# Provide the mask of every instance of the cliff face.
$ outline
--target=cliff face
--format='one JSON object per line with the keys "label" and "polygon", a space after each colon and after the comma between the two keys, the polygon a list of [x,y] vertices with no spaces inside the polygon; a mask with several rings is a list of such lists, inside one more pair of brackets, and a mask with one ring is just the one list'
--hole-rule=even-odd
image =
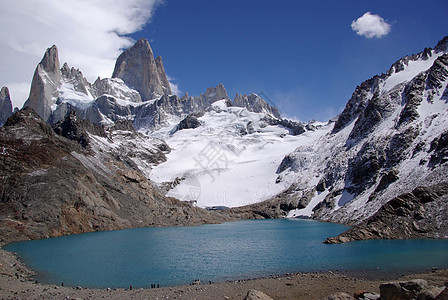
{"label": "cliff face", "polygon": [[166,76],[161,57],[154,58],[153,52],[148,41],[144,39],[140,39],[135,45],[125,51],[118,57],[112,77],[122,79],[126,85],[133,89],[137,90],[140,94],[143,101],[157,98],[165,94],[170,95],[172,94],[170,86]]}

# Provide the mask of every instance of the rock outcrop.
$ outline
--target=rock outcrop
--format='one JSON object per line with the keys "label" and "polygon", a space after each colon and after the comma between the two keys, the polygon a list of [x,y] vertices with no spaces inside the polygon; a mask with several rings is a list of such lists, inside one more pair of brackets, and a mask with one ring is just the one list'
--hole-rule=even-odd
{"label": "rock outcrop", "polygon": [[9,117],[13,114],[13,110],[12,103],[10,98],[9,89],[6,87],[2,87],[1,91],[0,92],[0,127],[4,124]]}
{"label": "rock outcrop", "polygon": [[177,126],[177,130],[192,129],[199,127],[201,124],[196,115],[192,114],[190,115],[189,115],[180,122]]}
{"label": "rock outcrop", "polygon": [[154,59],[153,52],[148,41],[144,39],[139,39],[137,43],[125,51],[118,57],[112,77],[122,79],[126,85],[133,89],[137,90],[140,94],[143,101],[157,98],[163,95],[171,95],[172,93],[169,83],[166,76],[161,57]]}

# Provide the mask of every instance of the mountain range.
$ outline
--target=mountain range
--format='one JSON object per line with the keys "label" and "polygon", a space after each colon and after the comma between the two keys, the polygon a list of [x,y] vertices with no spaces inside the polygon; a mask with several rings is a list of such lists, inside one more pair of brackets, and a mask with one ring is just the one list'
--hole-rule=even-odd
{"label": "mountain range", "polygon": [[342,112],[335,118],[325,123],[315,121],[304,123],[283,119],[278,109],[259,95],[237,95],[231,100],[222,84],[209,88],[199,96],[173,95],[160,57],[155,58],[148,41],[141,39],[118,57],[112,77],[89,83],[78,69],[71,68],[65,63],[61,68],[56,45],[47,49],[33,76],[29,97],[21,111],[13,113],[8,88],[2,88],[0,97],[0,137],[2,176],[0,217],[3,242],[90,231],[147,226],[196,224],[248,218],[301,217],[354,225],[349,232],[326,240],[330,243],[373,238],[448,237],[447,217],[448,131],[448,36],[434,47],[398,60],[384,73],[365,81],[358,86]]}

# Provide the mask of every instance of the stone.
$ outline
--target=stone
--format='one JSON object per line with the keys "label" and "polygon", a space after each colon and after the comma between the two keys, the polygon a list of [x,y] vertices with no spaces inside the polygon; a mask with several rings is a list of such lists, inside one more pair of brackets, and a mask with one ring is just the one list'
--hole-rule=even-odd
{"label": "stone", "polygon": [[394,300],[401,300],[414,299],[420,294],[422,290],[427,289],[428,285],[427,281],[422,279],[413,279],[415,280],[407,281],[393,282],[385,283],[380,285],[380,291],[381,299]]}
{"label": "stone", "polygon": [[448,288],[446,287],[447,285],[445,282],[445,288],[436,298],[436,300],[448,300]]}
{"label": "stone", "polygon": [[[445,296],[441,295],[441,294],[446,288],[444,287],[439,287],[431,286],[421,291],[423,292],[419,293],[416,299],[419,300],[432,300],[439,299]],[[441,296],[442,297],[438,297],[440,294]]]}
{"label": "stone", "polygon": [[264,293],[260,291],[254,289],[250,289],[252,290],[249,290],[244,300],[273,300],[273,299]]}

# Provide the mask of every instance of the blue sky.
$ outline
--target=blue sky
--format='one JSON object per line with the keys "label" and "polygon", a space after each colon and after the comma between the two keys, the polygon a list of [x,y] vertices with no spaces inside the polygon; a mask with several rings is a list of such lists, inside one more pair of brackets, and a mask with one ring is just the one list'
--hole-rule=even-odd
{"label": "blue sky", "polygon": [[[161,55],[167,72],[183,92],[189,91],[190,95],[199,95],[208,87],[223,83],[232,99],[236,93],[249,93],[263,91],[286,115],[304,120],[316,119],[325,121],[339,113],[344,107],[357,85],[375,75],[386,71],[393,62],[405,55],[420,52],[426,47],[432,47],[448,33],[448,1],[415,1],[263,1],[243,0],[245,1],[168,0],[156,9],[151,22],[141,31],[130,36],[136,39],[143,37],[149,39],[156,56]],[[351,28],[351,22],[367,12],[380,15],[391,27],[390,33],[382,37],[369,39],[358,35]]]}
{"label": "blue sky", "polygon": [[[156,55],[163,57],[166,72],[183,93],[198,95],[208,87],[223,83],[232,99],[236,93],[264,92],[285,115],[305,121],[312,119],[325,121],[341,112],[357,85],[377,74],[383,73],[398,59],[408,54],[418,53],[426,47],[432,47],[448,33],[448,0],[409,1],[325,0],[318,1],[216,0],[16,0],[0,0],[2,7],[0,11],[0,86],[9,86],[14,106],[21,107],[28,96],[34,70],[47,48],[54,44],[58,46],[61,65],[66,61],[72,67],[79,68],[91,83],[98,77],[110,77],[116,60],[121,51],[141,37],[148,39]],[[359,35],[352,30],[351,23],[369,12],[384,23],[374,39]],[[367,22],[359,22],[359,31]]]}

